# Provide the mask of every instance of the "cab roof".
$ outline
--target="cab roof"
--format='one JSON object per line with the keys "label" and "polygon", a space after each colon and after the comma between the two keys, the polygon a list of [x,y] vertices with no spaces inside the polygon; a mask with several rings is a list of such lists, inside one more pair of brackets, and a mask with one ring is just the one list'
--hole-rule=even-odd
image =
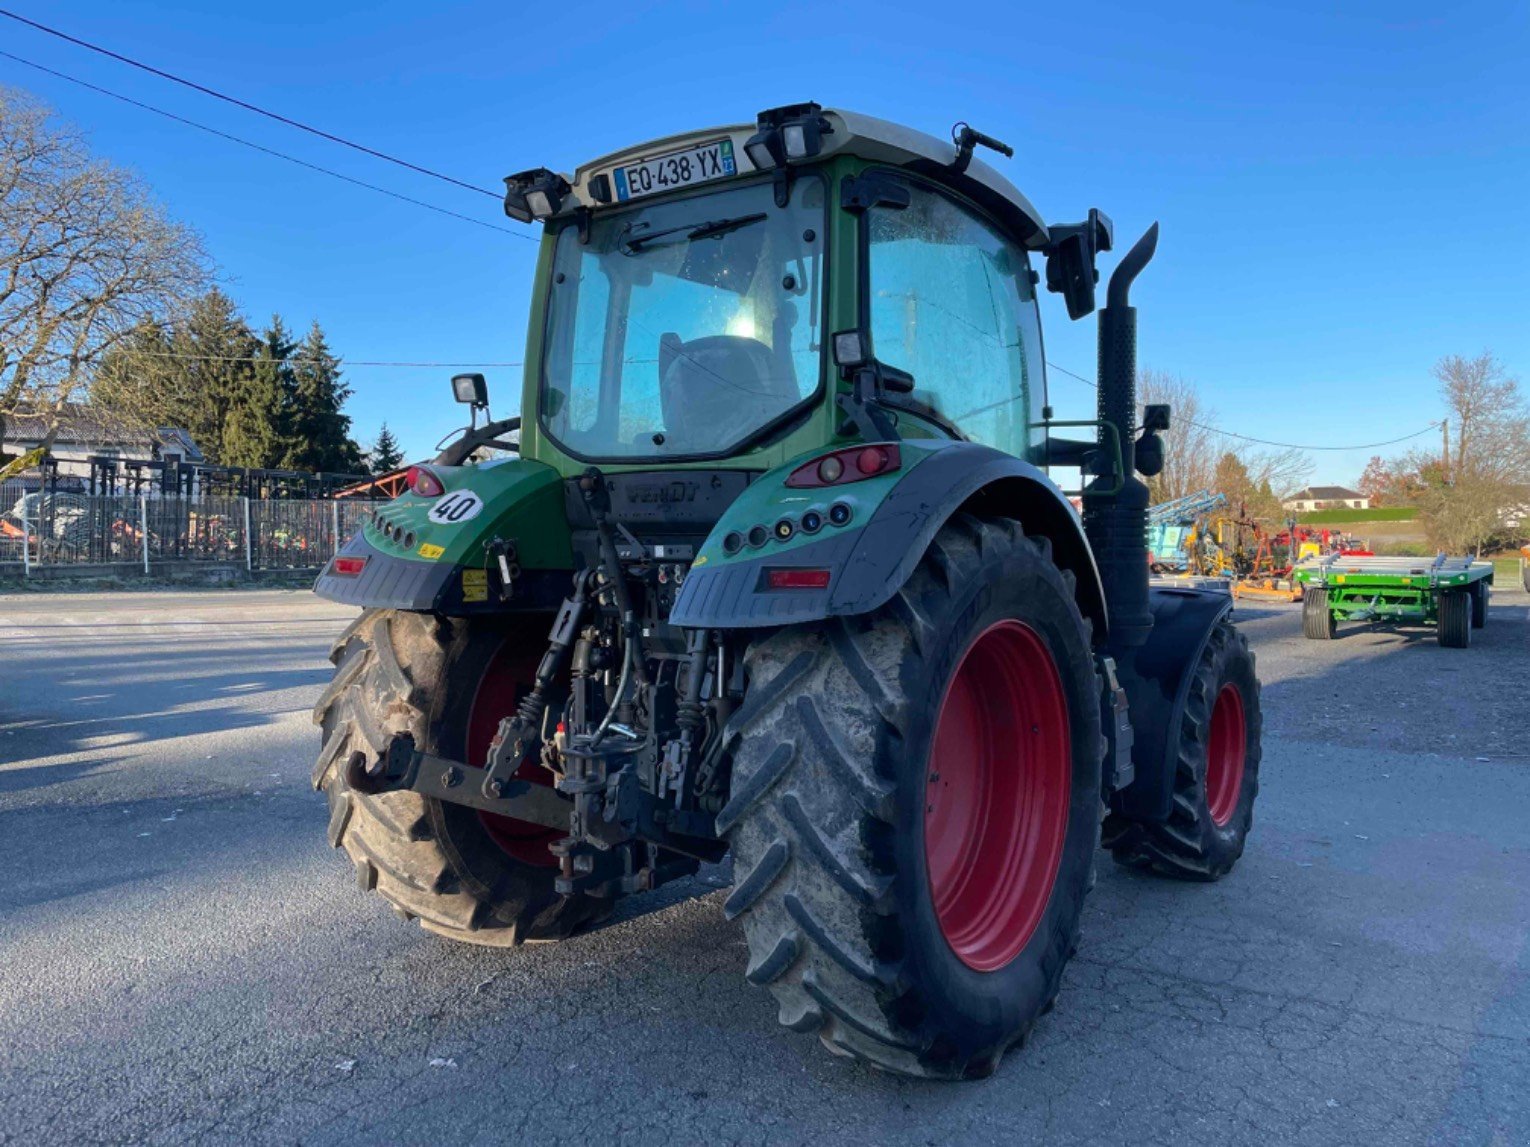
{"label": "cab roof", "polygon": [[[904,169],[948,186],[976,201],[1007,226],[1030,249],[1046,247],[1049,239],[1046,225],[1030,201],[1000,173],[975,155],[960,173],[952,165],[958,153],[955,144],[923,132],[871,116],[839,109],[822,109],[821,114],[832,129],[823,135],[821,152],[805,163],[816,163],[840,153]],[[758,131],[754,122],[692,131],[660,138],[604,155],[582,164],[569,181],[578,202],[597,211],[614,205],[597,201],[590,191],[590,180],[615,168],[723,137],[731,138],[740,176],[760,171],[749,159],[743,144]]]}

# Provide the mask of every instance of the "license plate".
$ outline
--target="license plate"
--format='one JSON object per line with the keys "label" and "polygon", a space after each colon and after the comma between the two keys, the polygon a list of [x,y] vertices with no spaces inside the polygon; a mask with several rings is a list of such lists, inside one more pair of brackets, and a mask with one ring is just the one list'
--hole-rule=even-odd
{"label": "license plate", "polygon": [[733,176],[737,171],[731,139],[722,139],[615,169],[613,178],[619,202],[644,196],[664,192],[715,179]]}

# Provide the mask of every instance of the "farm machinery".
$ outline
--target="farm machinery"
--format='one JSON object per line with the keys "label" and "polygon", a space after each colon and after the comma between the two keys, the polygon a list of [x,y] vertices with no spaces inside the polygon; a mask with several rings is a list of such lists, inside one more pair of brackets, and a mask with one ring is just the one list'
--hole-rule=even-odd
{"label": "farm machinery", "polygon": [[[1048,401],[1034,261],[1075,320],[1096,311],[1097,257],[1114,246],[1106,215],[1052,225],[975,149],[1010,149],[963,124],[950,142],[850,112],[803,104],[765,110],[751,123],[672,136],[592,160],[567,177],[540,167],[507,179],[506,214],[541,228],[519,417],[476,423],[489,398],[481,374],[452,379],[475,424],[374,511],[316,582],[319,595],[364,608],[333,648],[334,676],[314,710],[324,736],[313,779],[330,801],[329,841],[350,855],[358,883],[437,935],[487,946],[558,940],[603,920],[615,903],[732,856],[724,915],[743,924],[749,982],[775,994],[782,1024],[891,1071],[939,1079],[985,1076],[1051,1006],[1076,942],[1100,844],[1133,869],[1200,882],[1229,873],[1243,851],[1259,781],[1261,714],[1255,663],[1224,594],[1149,587],[1144,482],[1162,466],[1166,406],[1136,417],[1134,282],[1156,250],[1156,224],[1116,264],[1098,320],[1099,404],[1092,420],[1055,421]],[[1052,466],[1084,474],[1081,518],[1048,472]],[[473,463],[486,447],[517,453]]]}
{"label": "farm machinery", "polygon": [[1194,553],[1201,540],[1202,522],[1214,510],[1226,504],[1225,494],[1202,490],[1191,494],[1154,505],[1148,511],[1148,546],[1151,565],[1155,573],[1168,574],[1184,573],[1191,568]]}
{"label": "farm machinery", "polygon": [[1434,626],[1440,647],[1468,648],[1472,630],[1484,627],[1494,571],[1492,563],[1441,554],[1432,559],[1337,553],[1298,564],[1293,575],[1303,589],[1303,636],[1313,640],[1332,640],[1340,621],[1393,622]]}

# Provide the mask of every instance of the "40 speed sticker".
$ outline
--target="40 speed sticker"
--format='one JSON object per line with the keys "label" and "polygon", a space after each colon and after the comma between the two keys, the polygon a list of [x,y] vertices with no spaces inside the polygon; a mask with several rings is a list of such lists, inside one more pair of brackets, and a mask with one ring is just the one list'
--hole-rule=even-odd
{"label": "40 speed sticker", "polygon": [[483,503],[480,497],[471,491],[457,491],[444,496],[433,505],[427,516],[429,521],[441,524],[458,524],[469,520],[477,516],[483,508]]}

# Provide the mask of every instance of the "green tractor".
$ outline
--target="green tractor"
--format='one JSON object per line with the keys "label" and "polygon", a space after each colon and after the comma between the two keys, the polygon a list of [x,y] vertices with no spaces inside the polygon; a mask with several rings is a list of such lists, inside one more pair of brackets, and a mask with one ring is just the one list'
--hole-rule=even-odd
{"label": "green tractor", "polygon": [[[1048,403],[1034,260],[1075,320],[1095,310],[1096,254],[1111,249],[1111,221],[1094,209],[1081,224],[1051,225],[974,149],[1011,150],[962,124],[949,142],[869,117],[807,103],[763,111],[755,123],[676,135],[596,159],[568,177],[540,168],[507,179],[506,214],[542,225],[520,417],[476,425],[488,395],[481,375],[452,380],[475,425],[376,511],[318,579],[318,594],[365,610],[334,646],[335,676],[315,709],[324,737],[314,779],[330,800],[329,840],[353,859],[359,884],[438,935],[488,946],[559,940],[607,916],[615,902],[732,856],[734,882],[722,911],[744,925],[748,980],[774,993],[782,1024],[890,1071],[941,1079],[985,1076],[1054,1003],[1102,842],[1121,864],[1177,878],[1213,881],[1234,867],[1250,827],[1260,756],[1259,681],[1225,594],[1149,587],[1144,483],[1162,464],[1168,408],[1135,405],[1135,315],[1127,293],[1156,247],[1156,224],[1116,266],[1099,319],[1099,409],[1094,421],[1057,422]],[[1082,473],[1082,517],[1048,473]]]}

